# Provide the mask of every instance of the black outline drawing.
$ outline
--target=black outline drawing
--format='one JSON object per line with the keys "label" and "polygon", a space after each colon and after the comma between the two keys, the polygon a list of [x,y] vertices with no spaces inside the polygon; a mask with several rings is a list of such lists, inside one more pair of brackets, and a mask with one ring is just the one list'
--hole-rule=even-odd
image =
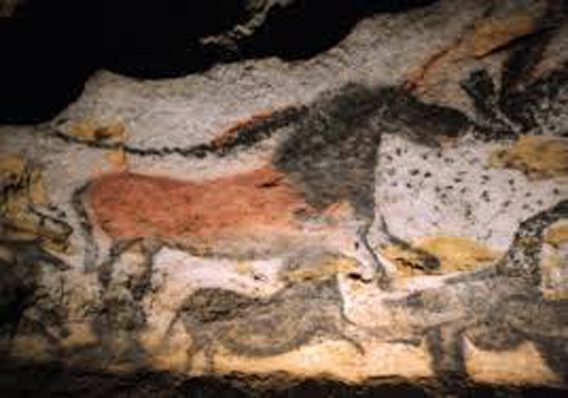
{"label": "black outline drawing", "polygon": [[425,290],[411,295],[404,299],[390,302],[393,307],[405,310],[413,324],[408,336],[400,338],[411,340],[417,345],[425,338],[431,355],[433,368],[440,379],[457,388],[467,380],[464,358],[464,337],[468,337],[479,349],[496,351],[513,350],[526,340],[532,342],[543,356],[548,366],[564,380],[568,380],[568,299],[546,300],[539,289],[541,253],[543,245],[543,234],[548,227],[560,219],[568,219],[568,200],[564,200],[551,207],[536,214],[521,223],[507,252],[494,266],[449,280],[442,287]]}
{"label": "black outline drawing", "polygon": [[[244,295],[223,288],[200,288],[185,299],[171,323],[166,337],[170,336],[173,328],[178,321],[182,321],[186,331],[192,337],[192,345],[187,349],[188,361],[187,369],[191,370],[194,357],[200,352],[204,352],[208,372],[214,372],[214,358],[217,347],[222,346],[238,355],[252,357],[267,357],[287,353],[313,341],[319,336],[347,342],[362,356],[365,352],[358,340],[356,325],[348,319],[344,311],[343,300],[336,274],[325,274],[316,278],[290,282],[283,288],[271,296],[261,298]],[[297,263],[294,267],[303,267]]]}
{"label": "black outline drawing", "polygon": [[[253,123],[220,145],[206,144],[189,147],[140,148],[121,143],[85,142],[56,131],[56,136],[69,142],[102,149],[121,148],[134,155],[159,157],[173,155],[184,157],[225,156],[235,150],[250,147],[287,127],[293,131],[280,142],[271,164],[286,174],[302,189],[307,201],[316,208],[323,209],[333,203],[347,201],[352,204],[361,223],[358,230],[363,249],[371,252],[366,235],[375,220],[374,173],[379,161],[377,153],[383,133],[400,134],[426,145],[436,145],[436,135],[459,136],[469,134],[486,141],[513,138],[528,132],[541,133],[532,113],[543,99],[555,100],[568,81],[568,64],[535,82],[527,78],[550,37],[551,29],[546,29],[517,44],[505,66],[499,93],[486,70],[475,71],[461,84],[472,99],[478,114],[473,121],[457,110],[420,101],[407,91],[397,87],[369,87],[351,83],[338,90],[321,94],[312,104],[276,112],[271,118]],[[534,343],[550,368],[567,381],[568,301],[547,301],[538,290],[540,255],[543,231],[555,220],[568,217],[567,201],[562,201],[552,208],[538,213],[521,224],[507,254],[493,267],[454,278],[440,288],[423,291],[387,305],[407,311],[412,322],[407,334],[401,333],[400,340],[417,343],[425,337],[436,374],[450,385],[467,381],[463,341],[465,336],[482,349],[499,351],[513,349],[526,340]],[[198,352],[203,351],[212,370],[216,343],[244,356],[272,356],[295,349],[321,335],[347,341],[363,354],[362,346],[345,332],[353,324],[345,317],[342,298],[334,275],[328,279],[291,284],[273,296],[264,299],[245,296],[225,289],[202,288],[186,299],[172,324],[181,321],[196,343],[188,350],[189,365]],[[140,243],[145,252],[147,272],[133,284],[133,299],[138,302],[144,297],[151,274],[153,256],[164,244],[151,239],[115,243],[104,260],[97,265],[97,247],[85,195],[89,188],[88,183],[74,193],[72,203],[78,215],[86,246],[86,262],[89,267],[98,266],[100,279],[106,287],[109,283],[113,262],[133,245]],[[384,242],[408,245],[389,234],[385,223],[378,219]],[[424,268],[436,268],[436,261],[423,252]],[[388,276],[382,268],[382,279],[388,281]],[[287,323],[293,324],[282,334]]]}
{"label": "black outline drawing", "polygon": [[[310,206],[320,211],[335,203],[348,202],[354,210],[353,253],[346,253],[358,259],[361,264],[361,277],[377,272],[381,280],[386,286],[390,277],[388,270],[393,267],[388,260],[380,258],[370,247],[366,237],[375,217],[374,191],[375,187],[375,171],[378,161],[378,150],[381,134],[391,132],[400,133],[426,145],[436,145],[436,136],[441,135],[457,136],[466,132],[470,126],[468,119],[460,112],[446,107],[420,102],[405,90],[391,87],[368,87],[351,83],[336,91],[323,93],[294,123],[294,129],[275,150],[272,161],[272,166],[287,176],[301,191]],[[104,260],[97,266],[97,244],[93,236],[93,222],[90,216],[87,198],[91,182],[87,182],[74,193],[72,203],[80,219],[81,230],[86,242],[85,270],[99,269],[107,272],[117,257],[136,242],[141,244],[149,254],[148,264],[152,264],[152,256],[163,246],[168,246],[168,242],[149,236],[126,242],[113,242]],[[412,250],[412,246],[389,234],[384,221],[379,224],[380,234],[376,237],[382,245],[397,244]],[[413,249],[422,260],[421,266],[426,269],[435,269],[439,264],[436,258],[418,249]],[[177,248],[190,252],[190,248]],[[231,140],[228,145],[235,144]],[[262,125],[262,132],[266,126]]]}

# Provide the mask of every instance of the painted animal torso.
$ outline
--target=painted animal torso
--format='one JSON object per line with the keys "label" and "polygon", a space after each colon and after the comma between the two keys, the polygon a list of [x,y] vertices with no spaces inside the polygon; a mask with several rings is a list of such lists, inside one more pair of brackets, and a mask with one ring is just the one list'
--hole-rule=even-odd
{"label": "painted animal torso", "polygon": [[276,244],[278,240],[291,240],[293,234],[302,228],[297,215],[311,211],[302,196],[281,173],[271,168],[264,168],[234,176],[202,181],[182,181],[169,178],[127,173],[111,174],[97,179],[90,188],[90,201],[97,223],[105,233],[114,239],[131,239],[153,237],[176,246],[192,246],[197,251],[206,254],[210,251],[224,252],[222,246],[229,245],[233,251],[237,243],[256,243],[260,246]]}
{"label": "painted animal torso", "polygon": [[[375,213],[374,193],[376,168],[381,134],[395,128],[421,140],[441,130],[459,131],[465,122],[452,111],[420,103],[406,93],[390,88],[379,89],[350,84],[336,92],[324,93],[296,122],[295,128],[276,146],[270,163],[262,168],[241,174],[209,180],[177,180],[170,178],[130,173],[121,173],[102,176],[90,182],[87,193],[94,222],[114,243],[138,239],[158,241],[160,246],[166,245],[187,251],[195,255],[234,258],[262,258],[317,247],[356,258],[370,274],[376,268],[377,260],[366,241],[366,232],[373,221]],[[451,119],[451,127],[435,121]],[[432,132],[426,120],[437,126]],[[411,115],[405,119],[399,116],[401,112]],[[434,121],[424,116],[434,114]]]}

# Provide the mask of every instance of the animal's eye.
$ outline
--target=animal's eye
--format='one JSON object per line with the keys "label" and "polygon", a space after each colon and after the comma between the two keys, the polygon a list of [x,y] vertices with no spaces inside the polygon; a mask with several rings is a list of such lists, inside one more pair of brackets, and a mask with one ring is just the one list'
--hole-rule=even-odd
{"label": "animal's eye", "polygon": [[358,250],[359,248],[359,242],[356,241],[354,245],[355,249]]}

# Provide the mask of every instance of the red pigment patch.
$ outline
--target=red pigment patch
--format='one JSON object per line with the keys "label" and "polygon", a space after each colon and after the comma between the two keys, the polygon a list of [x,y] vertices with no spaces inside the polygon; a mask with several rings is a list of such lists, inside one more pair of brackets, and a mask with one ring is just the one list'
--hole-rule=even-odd
{"label": "red pigment patch", "polygon": [[229,145],[237,140],[241,134],[247,134],[247,129],[253,128],[266,121],[271,119],[273,115],[283,109],[268,109],[268,110],[260,112],[245,119],[239,120],[235,122],[220,134],[220,135],[213,139],[211,143],[213,147],[222,148]]}
{"label": "red pigment patch", "polygon": [[295,216],[297,212],[303,210],[311,211],[300,193],[295,190],[283,174],[271,168],[267,167],[247,173],[212,180],[196,181],[184,181],[163,177],[150,176],[130,173],[118,173],[102,176],[94,180],[89,191],[90,202],[98,225],[111,237],[116,239],[125,238],[154,237],[166,240],[185,236],[205,241],[224,235],[228,232],[232,235],[251,232],[260,227],[267,227],[271,229],[286,230],[299,228]]}

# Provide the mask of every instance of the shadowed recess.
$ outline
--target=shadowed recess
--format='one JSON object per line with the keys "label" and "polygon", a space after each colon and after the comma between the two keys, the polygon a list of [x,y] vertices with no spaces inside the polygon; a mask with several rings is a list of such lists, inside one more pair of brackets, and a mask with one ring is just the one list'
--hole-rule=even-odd
{"label": "shadowed recess", "polygon": [[[63,397],[80,396],[85,398],[111,396],[157,397],[219,398],[262,397],[282,398],[287,397],[311,398],[344,397],[375,397],[379,396],[392,397],[416,398],[441,396],[440,386],[426,381],[420,385],[399,379],[385,379],[371,380],[365,387],[324,380],[306,380],[290,379],[283,375],[245,376],[236,374],[222,377],[204,377],[188,378],[181,375],[164,372],[154,372],[142,369],[131,373],[113,373],[53,365],[22,364],[0,365],[0,392],[5,396]],[[525,397],[530,398],[544,396],[552,398],[564,396],[565,390],[558,388],[524,386],[507,388],[481,384],[470,384],[467,397]],[[269,380],[280,380],[281,384],[277,388]]]}
{"label": "shadowed recess", "polygon": [[331,47],[343,38],[360,18],[377,11],[391,12],[431,3],[433,0],[356,0],[311,1],[301,0],[279,2],[269,11],[263,24],[253,35],[239,42],[236,49],[228,49],[221,45],[205,45],[200,39],[214,35],[221,35],[251,18],[250,0],[217,0],[199,1],[165,0],[160,2],[144,0],[125,0],[118,2],[107,0],[87,0],[79,2],[71,0],[30,0],[21,4],[13,18],[0,18],[0,47],[3,51],[0,66],[0,123],[32,123],[50,119],[79,95],[88,76],[97,69],[106,68],[112,71],[142,78],[159,78],[181,76],[207,69],[215,63],[275,55],[288,59],[308,58]]}

